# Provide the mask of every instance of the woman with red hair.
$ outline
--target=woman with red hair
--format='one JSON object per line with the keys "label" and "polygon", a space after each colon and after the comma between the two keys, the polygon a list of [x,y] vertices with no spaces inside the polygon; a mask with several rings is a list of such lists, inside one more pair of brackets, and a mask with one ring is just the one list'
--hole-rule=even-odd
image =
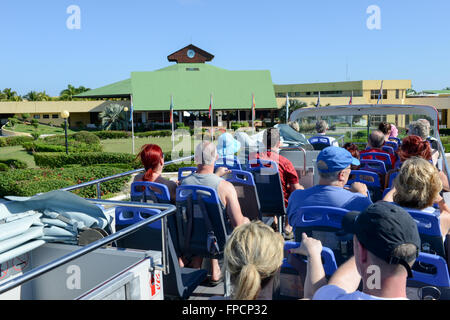
{"label": "woman with red hair", "polygon": [[142,147],[140,152],[137,157],[138,159],[139,157],[145,169],[145,173],[139,174],[135,177],[134,182],[139,181],[145,181],[154,182],[166,185],[169,190],[171,200],[174,204],[176,197],[176,192],[177,184],[174,182],[163,178],[161,175],[164,165],[164,156],[162,150],[158,145],[152,144],[147,144]]}

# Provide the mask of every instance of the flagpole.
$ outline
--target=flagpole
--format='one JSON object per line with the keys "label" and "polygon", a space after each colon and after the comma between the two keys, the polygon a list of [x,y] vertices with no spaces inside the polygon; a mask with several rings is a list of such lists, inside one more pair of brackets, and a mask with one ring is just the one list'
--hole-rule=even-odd
{"label": "flagpole", "polygon": [[172,152],[174,149],[174,127],[173,110],[173,95],[171,95],[171,99],[170,112],[170,116],[172,131]]}
{"label": "flagpole", "polygon": [[255,132],[255,100],[253,92],[252,94],[252,128],[254,134]]}
{"label": "flagpole", "polygon": [[211,112],[210,110],[211,124],[211,140],[213,143],[213,138],[214,134],[213,127],[214,114],[213,109],[213,97],[211,93],[210,95],[210,104]]}
{"label": "flagpole", "polygon": [[288,124],[289,118],[288,120],[289,116],[289,100],[288,93],[286,93],[286,124]]}
{"label": "flagpole", "polygon": [[[351,139],[352,142],[352,134],[353,130],[352,129],[353,115],[351,115],[351,119],[350,123],[351,121],[350,125],[351,129],[350,131]],[[353,89],[351,95],[351,101],[350,99],[351,103],[350,103],[352,106],[353,102]]]}
{"label": "flagpole", "polygon": [[132,135],[132,153],[134,156],[135,152],[135,148],[134,133],[134,124],[133,109],[133,97],[132,95],[130,96],[131,102],[131,119]]}

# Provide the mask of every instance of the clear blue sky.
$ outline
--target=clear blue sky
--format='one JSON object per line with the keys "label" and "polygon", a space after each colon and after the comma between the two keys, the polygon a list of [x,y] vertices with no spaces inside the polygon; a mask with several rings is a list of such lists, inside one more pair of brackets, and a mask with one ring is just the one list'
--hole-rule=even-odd
{"label": "clear blue sky", "polygon": [[[132,71],[150,71],[169,65],[167,55],[191,43],[215,55],[212,65],[232,70],[249,70],[266,69],[271,71],[274,84],[343,81],[347,80],[346,67],[348,62],[348,80],[379,79],[411,79],[415,90],[441,89],[450,85],[450,0],[344,0],[287,1],[245,0],[125,0],[2,0],[0,15],[0,89],[11,87],[23,96],[30,90],[45,91],[51,95],[56,95],[69,84],[94,88],[129,78]],[[81,10],[81,30],[69,30],[65,24],[70,15],[65,12],[70,5],[78,5]],[[381,30],[369,30],[365,24],[370,15],[365,12],[371,4],[381,8]]]}

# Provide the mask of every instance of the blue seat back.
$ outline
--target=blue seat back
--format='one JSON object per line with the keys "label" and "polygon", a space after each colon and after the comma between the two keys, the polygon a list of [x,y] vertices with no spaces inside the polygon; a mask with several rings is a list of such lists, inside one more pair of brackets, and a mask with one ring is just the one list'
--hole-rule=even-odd
{"label": "blue seat back", "polygon": [[[209,252],[207,247],[208,241],[208,226],[207,219],[209,219],[212,229],[216,238],[219,249],[219,257],[223,254],[223,250],[229,233],[231,233],[231,229],[217,193],[213,188],[197,185],[182,185],[177,188],[176,201],[177,210],[176,217],[176,224],[178,232],[178,238],[180,250],[186,254],[191,254],[211,258],[218,258],[217,254],[213,256]],[[202,202],[204,205],[206,212],[202,210]]]}
{"label": "blue seat back", "polygon": [[361,153],[360,157],[362,161],[363,160],[380,160],[384,162],[385,164],[386,169],[388,170],[392,168],[392,164],[390,156],[388,154],[381,152],[368,152],[366,153]]}
{"label": "blue seat back", "polygon": [[398,149],[398,143],[393,141],[386,141],[384,145],[390,147],[392,147],[394,151],[397,151]]}
{"label": "blue seat back", "polygon": [[439,212],[431,213],[405,208],[415,221],[417,223],[419,234],[421,238],[421,251],[423,252],[436,254],[443,257],[446,257],[446,253],[440,228]]}
{"label": "blue seat back", "polygon": [[[420,252],[418,258],[413,266],[412,271],[413,276],[410,280],[419,282],[427,285],[439,287],[450,287],[450,278],[446,261],[440,256],[428,253]],[[427,272],[427,269],[433,271],[431,272]],[[422,266],[426,264],[426,267]]]}
{"label": "blue seat back", "polygon": [[389,140],[392,141],[396,142],[399,147],[401,144],[401,139],[394,137],[389,137]]}
{"label": "blue seat back", "polygon": [[249,171],[236,170],[232,170],[232,172],[228,174],[224,177],[228,182],[232,183],[236,190],[239,202],[241,209],[243,215],[247,217],[251,220],[259,219],[260,220],[262,219],[260,202],[259,199],[256,186],[253,175]]}
{"label": "blue seat back", "polygon": [[163,184],[152,182],[142,181],[138,181],[131,184],[131,200],[138,202],[144,202],[151,201],[157,203],[170,203],[170,194],[167,186]]}
{"label": "blue seat back", "polygon": [[[334,253],[333,252],[330,248],[324,247],[322,249],[321,255],[324,269],[327,276],[331,276],[337,269],[337,265]],[[285,253],[285,257],[286,256],[290,255],[286,252],[291,249],[300,247],[301,243],[299,242],[289,241],[285,241],[284,249]],[[299,255],[295,254],[296,258],[301,256]],[[287,259],[286,263],[289,263],[290,259]],[[306,259],[303,260],[306,262]]]}
{"label": "blue seat back", "polygon": [[284,203],[284,196],[280,178],[277,164],[274,161],[258,159],[251,159],[249,163],[248,171],[252,173],[256,186],[262,213],[266,215],[280,216],[285,215],[286,211]]}
{"label": "blue seat back", "polygon": [[355,182],[360,182],[365,184],[369,187],[377,188],[381,188],[380,178],[379,178],[378,174],[371,171],[361,170],[352,170],[350,174],[350,177],[347,183],[349,185],[350,185]]}
{"label": "blue seat back", "polygon": [[344,209],[332,207],[322,206],[307,206],[298,208],[296,212],[292,216],[290,223],[294,228],[309,228],[322,227],[340,230],[342,226],[342,219],[345,215],[349,211]]}
{"label": "blue seat back", "polygon": [[385,163],[381,160],[371,160],[361,159],[360,162],[360,170],[369,171],[375,172],[380,174],[385,175],[387,172]]}
{"label": "blue seat back", "polygon": [[197,168],[198,167],[186,167],[182,168],[179,168],[178,171],[178,180],[180,183],[183,179],[191,174],[196,172]]}
{"label": "blue seat back", "polygon": [[315,150],[322,150],[327,147],[331,146],[331,142],[329,138],[325,136],[314,136],[308,139],[309,143],[313,146]]}
{"label": "blue seat back", "polygon": [[382,150],[385,151],[394,156],[396,155],[393,147],[392,146],[388,146],[386,145],[382,147]]}
{"label": "blue seat back", "polygon": [[220,158],[216,161],[215,165],[215,169],[217,169],[219,167],[225,167],[231,170],[242,170],[242,166],[239,160],[235,155],[233,158],[227,157]]}
{"label": "blue seat back", "polygon": [[391,172],[389,176],[388,187],[389,188],[391,188],[394,180],[399,173],[399,171],[393,171],[395,172]]}

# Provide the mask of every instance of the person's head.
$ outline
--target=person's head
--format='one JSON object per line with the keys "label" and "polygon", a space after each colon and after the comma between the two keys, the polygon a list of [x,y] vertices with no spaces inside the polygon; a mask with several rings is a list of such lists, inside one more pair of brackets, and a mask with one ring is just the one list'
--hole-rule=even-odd
{"label": "person's head", "polygon": [[224,266],[229,271],[231,280],[233,287],[232,298],[238,300],[253,300],[257,298],[258,294],[265,283],[273,277],[278,271],[282,263],[283,257],[284,240],[280,233],[274,232],[274,230],[260,221],[256,221],[236,227],[226,244],[224,252]]}
{"label": "person's head", "polygon": [[316,122],[316,129],[317,133],[325,133],[328,128],[329,128],[327,122],[324,120],[320,120]]}
{"label": "person's head", "polygon": [[371,132],[368,138],[368,145],[373,148],[380,149],[381,149],[385,141],[385,137],[382,131],[378,130],[375,130]]}
{"label": "person's head", "polygon": [[141,161],[146,171],[143,178],[144,181],[149,181],[152,174],[161,170],[164,165],[164,158],[162,150],[158,145],[152,144],[147,144],[142,146],[141,150],[137,156]]}
{"label": "person's head", "polygon": [[220,157],[232,156],[239,151],[241,147],[241,143],[237,140],[233,138],[233,136],[229,133],[226,132],[219,136],[218,140],[217,151]]}
{"label": "person's head", "polygon": [[[421,120],[417,121],[414,121],[409,124],[409,128],[408,135],[414,135],[418,136],[424,140],[425,140],[429,137],[430,133],[430,128],[429,123],[430,122],[426,123]],[[427,120],[423,119],[424,120],[426,121]]]}
{"label": "person's head", "polygon": [[380,271],[380,286],[384,279],[390,278],[405,287],[400,289],[406,290],[406,278],[411,275],[411,267],[417,257],[421,243],[417,225],[411,215],[402,208],[394,204],[384,201],[380,201],[371,205],[362,212],[350,212],[345,215],[342,221],[342,226],[347,233],[354,234],[354,248],[355,262],[358,270],[363,280],[363,291],[367,289],[367,285],[366,281],[374,271],[374,266],[378,267]]}
{"label": "person's head", "polygon": [[399,173],[394,182],[395,191],[393,199],[399,206],[416,209],[423,209],[432,206],[435,200],[442,188],[442,183],[437,168],[428,161],[418,157],[414,157],[405,161],[402,165]]}
{"label": "person's head", "polygon": [[289,124],[288,125],[292,128],[298,132],[299,132],[300,128],[299,123],[296,121],[291,121],[287,123]]}
{"label": "person's head", "polygon": [[391,130],[390,137],[392,137],[397,138],[398,136],[398,130],[396,126],[392,124],[391,125]]}
{"label": "person's head", "polygon": [[320,179],[319,183],[323,185],[332,185],[339,186],[343,187],[347,182],[351,171],[351,165],[359,166],[360,164],[359,160],[353,157],[350,152],[343,148],[332,146],[324,149],[320,152],[317,158],[317,168],[319,173]]}
{"label": "person's head", "polygon": [[[359,160],[360,160],[360,154],[357,145],[353,143],[347,143],[345,144],[344,144],[343,148],[350,152],[351,155],[355,158]],[[354,170],[358,170],[359,168],[359,166],[351,165],[351,169]]]}
{"label": "person's head", "polygon": [[390,123],[384,122],[380,122],[378,128],[385,136],[389,137],[391,133],[392,127]]}
{"label": "person's head", "polygon": [[209,141],[203,141],[197,145],[195,150],[194,157],[195,162],[199,167],[199,165],[206,166],[214,166],[215,163],[218,158],[218,155],[216,147],[213,142]]}
{"label": "person's head", "polygon": [[266,146],[267,150],[275,150],[279,148],[281,143],[280,138],[280,134],[279,129],[275,128],[269,128],[264,131],[263,138],[264,145]]}
{"label": "person's head", "polygon": [[418,157],[422,158],[426,160],[431,160],[432,158],[431,148],[427,140],[422,140],[419,136],[409,135],[402,140],[402,143],[397,153],[399,155],[401,162],[412,157]]}

